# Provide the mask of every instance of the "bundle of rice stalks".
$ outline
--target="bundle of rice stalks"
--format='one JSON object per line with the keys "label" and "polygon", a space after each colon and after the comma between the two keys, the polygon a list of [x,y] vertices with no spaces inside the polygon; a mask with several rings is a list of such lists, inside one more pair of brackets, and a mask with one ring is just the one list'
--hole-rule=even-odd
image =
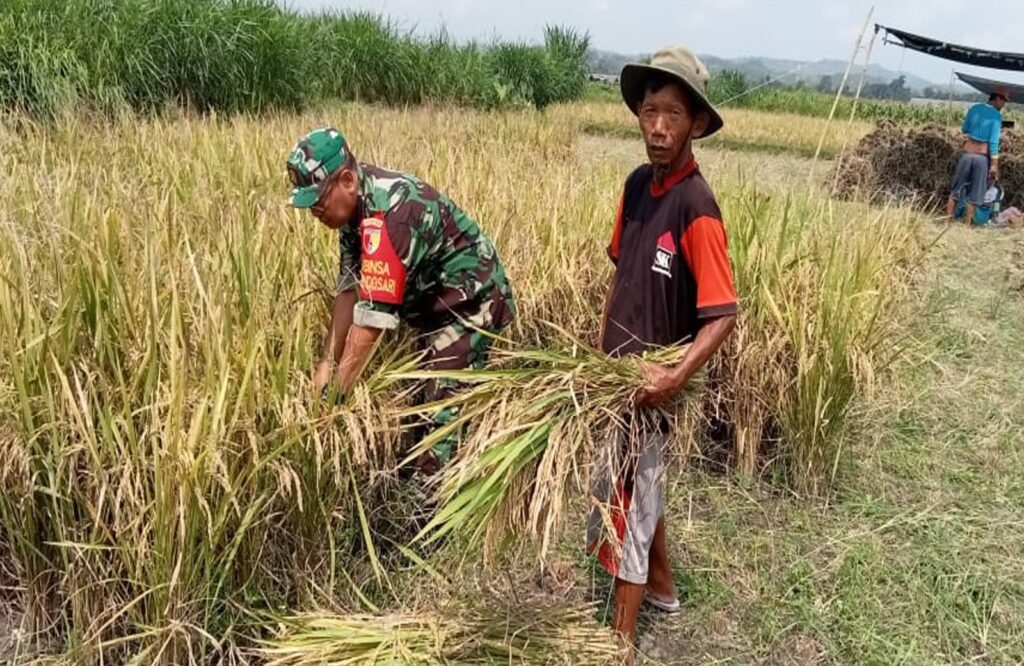
{"label": "bundle of rice stalks", "polygon": [[343,616],[314,612],[286,619],[275,637],[264,644],[260,652],[270,666],[351,666],[404,663],[425,665],[510,663],[598,665],[613,663],[617,653],[616,643],[611,632],[596,623],[594,607],[539,604],[503,608],[490,604],[471,607],[454,606],[429,612],[384,616],[352,615]]}
{"label": "bundle of rice stalks", "polygon": [[[452,432],[462,431],[458,455],[442,474],[437,489],[438,511],[418,537],[427,544],[455,534],[474,545],[484,543],[488,557],[500,550],[509,537],[527,535],[537,541],[543,559],[561,515],[566,491],[572,482],[578,489],[587,475],[582,472],[601,443],[619,441],[622,430],[652,427],[657,420],[676,418],[674,405],[659,409],[633,409],[633,396],[643,382],[643,368],[636,358],[612,358],[552,325],[561,339],[547,348],[515,348],[496,352],[494,369],[482,371],[441,371],[404,373],[406,379],[446,378],[469,385],[466,390],[448,400],[414,409],[414,413],[432,413],[444,407],[454,408],[459,417],[420,442],[412,455],[418,455]],[[676,364],[684,357],[688,345],[652,351],[645,358],[649,363]],[[690,382],[686,394],[696,389],[698,382]]]}

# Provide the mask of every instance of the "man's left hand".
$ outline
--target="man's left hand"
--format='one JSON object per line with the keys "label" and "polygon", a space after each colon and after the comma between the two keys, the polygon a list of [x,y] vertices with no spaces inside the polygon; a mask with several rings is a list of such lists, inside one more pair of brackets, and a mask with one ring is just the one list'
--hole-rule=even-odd
{"label": "man's left hand", "polygon": [[677,374],[673,369],[660,365],[641,361],[644,374],[644,383],[635,394],[634,401],[638,407],[651,407],[666,404],[676,397],[683,383],[679,381]]}
{"label": "man's left hand", "polygon": [[331,405],[339,405],[344,403],[347,394],[341,391],[336,384],[331,384],[324,387],[320,394],[321,400]]}

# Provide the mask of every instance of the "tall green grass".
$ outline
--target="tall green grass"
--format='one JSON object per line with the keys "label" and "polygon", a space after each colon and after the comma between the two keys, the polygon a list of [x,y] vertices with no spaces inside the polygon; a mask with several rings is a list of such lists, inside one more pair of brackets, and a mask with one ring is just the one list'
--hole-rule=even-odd
{"label": "tall green grass", "polygon": [[[739,108],[772,113],[784,113],[819,118],[828,118],[835,96],[810,89],[772,86],[754,89],[756,85],[735,72],[723,72],[712,76],[709,86],[709,98],[721,108]],[[961,123],[965,111],[958,107],[950,111],[946,105],[917,105],[906,102],[883,100],[860,99],[857,104],[856,118],[863,120],[889,120],[900,123],[913,125],[934,123],[947,125]],[[621,96],[617,86],[601,83],[588,83],[584,95],[586,101],[621,103]],[[845,96],[840,99],[836,112],[836,118],[844,119],[849,118],[854,103],[850,96]],[[1010,117],[1018,116],[1011,110]]]}
{"label": "tall green grass", "polygon": [[90,109],[107,112],[125,109],[152,113],[168,106],[183,106],[202,111],[257,112],[272,108],[293,109],[328,98],[402,104],[449,102],[488,108],[515,105],[544,106],[581,97],[586,76],[587,38],[569,29],[547,28],[542,45],[457,43],[443,31],[423,39],[413,35],[378,14],[341,12],[305,15],[283,10],[270,0],[9,0],[0,16],[0,109],[15,109],[48,119],[68,110]]}
{"label": "tall green grass", "polygon": [[[785,112],[808,116],[827,117],[831,110],[835,96],[809,89],[766,87],[732,101],[733,106],[769,112]],[[925,124],[929,123],[954,124],[961,122],[964,111],[959,108],[950,109],[945,105],[938,106],[918,105],[899,101],[860,99],[857,103],[856,117],[871,120],[888,120],[908,124]],[[849,117],[854,103],[851,96],[844,96],[840,101],[836,111],[836,118],[844,119]]]}
{"label": "tall green grass", "polygon": [[[756,82],[748,81],[741,73],[733,71],[722,71],[713,76],[709,85],[709,97],[717,103],[728,102],[729,106],[769,112],[782,112],[815,117],[829,117],[835,99],[833,94],[811,89],[776,85],[757,87]],[[959,125],[965,112],[962,106],[949,107],[945,104],[925,105],[899,101],[861,98],[857,101],[856,117],[865,120],[887,120],[908,125],[931,124]],[[840,100],[836,109],[837,118],[849,118],[854,106],[853,94],[846,93]],[[1012,108],[1008,113],[1012,118],[1018,115]]]}
{"label": "tall green grass", "polygon": [[[709,97],[713,102],[741,108],[772,112],[782,112],[815,117],[826,117],[831,113],[835,95],[811,89],[779,85],[760,86],[757,82],[750,81],[740,72],[727,70],[714,74],[709,84]],[[962,112],[955,108],[952,112],[945,106],[927,106],[895,101],[877,100],[861,98],[857,103],[857,116],[863,119],[876,120],[884,119],[911,124],[959,122]],[[836,113],[838,118],[848,118],[853,108],[852,94],[840,98]]]}

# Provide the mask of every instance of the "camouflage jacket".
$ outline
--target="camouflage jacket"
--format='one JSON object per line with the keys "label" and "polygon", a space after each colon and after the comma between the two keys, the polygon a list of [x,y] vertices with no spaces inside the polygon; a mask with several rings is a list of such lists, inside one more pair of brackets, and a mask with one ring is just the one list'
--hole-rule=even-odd
{"label": "camouflage jacket", "polygon": [[397,327],[400,318],[421,329],[439,328],[458,318],[473,319],[488,328],[505,326],[514,314],[514,301],[507,277],[492,242],[480,229],[477,223],[445,196],[415,177],[367,164],[360,164],[360,202],[353,220],[339,231],[340,263],[337,288],[339,293],[359,286],[359,299],[353,320],[358,325],[385,329]]}

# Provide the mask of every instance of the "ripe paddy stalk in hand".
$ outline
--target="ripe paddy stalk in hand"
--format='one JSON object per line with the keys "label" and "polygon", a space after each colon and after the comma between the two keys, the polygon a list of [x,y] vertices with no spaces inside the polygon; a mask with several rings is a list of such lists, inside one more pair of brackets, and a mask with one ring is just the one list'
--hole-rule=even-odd
{"label": "ripe paddy stalk in hand", "polygon": [[[467,390],[441,403],[432,404],[410,410],[409,414],[432,414],[442,407],[457,408],[457,420],[423,440],[412,454],[428,449],[435,441],[454,432],[463,432],[457,459],[445,470],[437,491],[439,510],[418,537],[426,544],[453,537],[455,543],[486,544],[486,553],[492,557],[510,536],[526,534],[536,540],[543,560],[564,511],[563,501],[573,479],[588,476],[582,472],[596,455],[599,443],[618,441],[617,431],[656,422],[659,417],[674,418],[675,410],[670,407],[658,410],[642,410],[631,407],[634,395],[643,382],[643,372],[637,358],[615,358],[591,347],[555,326],[555,335],[547,349],[514,348],[497,352],[494,369],[477,372],[418,371],[401,375],[405,379],[445,379],[467,383]],[[688,349],[688,345],[651,351],[646,358],[651,362],[669,365],[679,364]],[[701,382],[692,380],[683,394],[686,398],[696,391]]]}

